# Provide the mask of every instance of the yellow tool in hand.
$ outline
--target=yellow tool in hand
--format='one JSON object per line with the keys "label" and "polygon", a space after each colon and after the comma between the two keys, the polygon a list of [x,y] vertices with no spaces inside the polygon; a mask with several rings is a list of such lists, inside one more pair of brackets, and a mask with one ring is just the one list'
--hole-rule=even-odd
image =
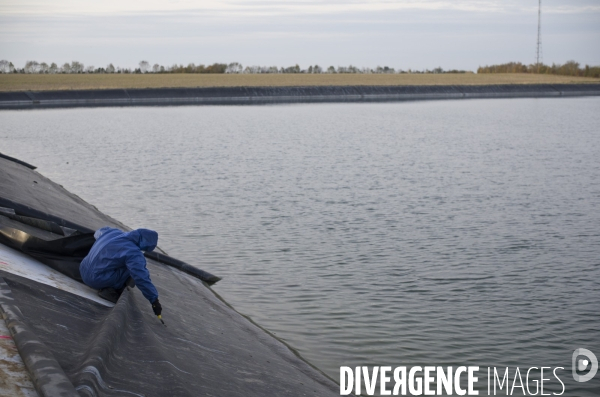
{"label": "yellow tool in hand", "polygon": [[154,312],[154,313],[161,322],[162,324],[166,326],[166,325],[162,319],[162,315],[161,317],[162,311],[162,307],[158,299],[158,297],[152,304],[152,308]]}

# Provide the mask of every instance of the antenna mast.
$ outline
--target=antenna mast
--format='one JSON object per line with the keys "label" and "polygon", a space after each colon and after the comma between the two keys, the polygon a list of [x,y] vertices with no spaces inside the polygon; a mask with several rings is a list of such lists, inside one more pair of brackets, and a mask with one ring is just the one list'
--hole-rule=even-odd
{"label": "antenna mast", "polygon": [[542,58],[541,37],[541,0],[539,0],[538,17],[538,24],[537,41],[536,62],[536,64],[539,70],[540,63],[540,59]]}

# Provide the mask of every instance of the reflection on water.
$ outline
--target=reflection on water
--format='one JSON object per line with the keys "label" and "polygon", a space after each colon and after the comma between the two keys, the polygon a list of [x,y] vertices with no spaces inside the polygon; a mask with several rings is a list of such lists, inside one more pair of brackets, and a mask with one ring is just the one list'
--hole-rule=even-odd
{"label": "reflection on water", "polygon": [[340,365],[400,365],[563,366],[566,389],[578,395],[595,395],[600,379],[576,385],[570,376],[571,352],[581,346],[600,354],[600,241],[600,98],[447,101],[379,104],[345,104],[237,107],[115,108],[0,112],[2,151],[39,166],[39,171],[131,227],[151,227],[160,231],[159,245],[174,256],[225,278],[213,288],[236,308],[299,350],[302,355],[337,380]]}

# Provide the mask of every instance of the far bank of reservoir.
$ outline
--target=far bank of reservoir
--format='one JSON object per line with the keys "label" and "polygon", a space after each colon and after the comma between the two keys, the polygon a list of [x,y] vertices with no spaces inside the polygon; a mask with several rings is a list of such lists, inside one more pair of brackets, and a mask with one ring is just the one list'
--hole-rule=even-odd
{"label": "far bank of reservoir", "polygon": [[174,88],[60,90],[48,91],[12,91],[0,92],[0,109],[28,109],[62,107],[136,106],[193,105],[237,105],[260,104],[296,103],[345,102],[377,102],[454,99],[499,98],[538,98],[600,96],[600,84],[501,84],[499,85],[357,85],[319,86],[264,86],[224,87]]}

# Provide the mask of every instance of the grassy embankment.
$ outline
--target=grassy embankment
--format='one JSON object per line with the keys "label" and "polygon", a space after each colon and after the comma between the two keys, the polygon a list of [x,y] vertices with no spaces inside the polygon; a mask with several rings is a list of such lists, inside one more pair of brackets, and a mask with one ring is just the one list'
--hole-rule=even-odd
{"label": "grassy embankment", "polygon": [[40,74],[0,74],[0,91],[35,91],[58,90],[103,89],[184,87],[221,87],[244,86],[320,86],[343,85],[485,85],[508,84],[556,84],[579,83],[600,83],[600,79],[594,78],[531,74],[475,74],[466,74],[142,74],[58,74],[54,75]]}

